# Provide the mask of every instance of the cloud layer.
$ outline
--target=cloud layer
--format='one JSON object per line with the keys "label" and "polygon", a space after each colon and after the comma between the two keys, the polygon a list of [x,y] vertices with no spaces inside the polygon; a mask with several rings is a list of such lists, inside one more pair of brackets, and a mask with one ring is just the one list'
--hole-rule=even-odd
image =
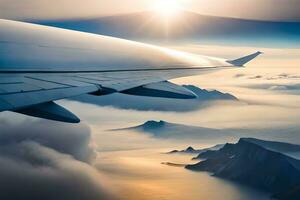
{"label": "cloud layer", "polygon": [[100,199],[114,199],[103,184],[104,179],[99,172],[90,165],[88,163],[93,161],[96,155],[94,150],[90,145],[90,133],[89,128],[84,125],[73,126],[57,123],[50,123],[44,120],[32,121],[28,120],[20,123],[11,123],[5,120],[0,120],[0,126],[1,130],[0,137],[0,199],[8,199],[12,200],[17,199],[60,199],[64,200],[69,199],[85,199],[89,200]]}

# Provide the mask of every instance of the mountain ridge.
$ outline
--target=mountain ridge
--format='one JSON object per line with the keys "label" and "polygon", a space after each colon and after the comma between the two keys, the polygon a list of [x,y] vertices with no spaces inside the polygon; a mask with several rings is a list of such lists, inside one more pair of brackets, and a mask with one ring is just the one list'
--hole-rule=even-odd
{"label": "mountain ridge", "polygon": [[186,100],[178,99],[156,98],[152,97],[145,97],[129,95],[117,93],[101,97],[89,95],[83,95],[70,99],[72,100],[103,106],[111,106],[124,109],[144,110],[149,111],[149,110],[160,111],[173,111],[182,112],[191,111],[203,107],[207,106],[211,101],[238,102],[238,98],[228,93],[224,93],[217,90],[210,90],[202,89],[198,87],[191,85],[181,85],[184,87],[193,92],[197,95],[197,98],[193,99]]}
{"label": "mountain ridge", "polygon": [[191,146],[190,146],[183,150],[173,150],[166,153],[168,154],[182,153],[193,154],[198,154],[211,150],[218,150],[224,146],[224,144],[218,144],[211,147],[202,149],[195,149]]}
{"label": "mountain ridge", "polygon": [[[300,190],[296,189],[300,186],[300,160],[295,159],[279,152],[273,151],[263,146],[262,143],[257,144],[257,139],[253,143],[253,138],[242,138],[235,144],[231,144],[227,143],[224,147],[219,150],[201,153],[198,156],[206,160],[191,165],[187,165],[185,168],[196,171],[205,171],[212,172],[214,176],[225,178],[255,187],[273,193],[274,197],[285,199],[284,196],[291,193],[288,191],[298,191],[293,193],[293,196],[290,196],[290,199],[295,199],[300,194]],[[260,140],[266,143],[267,141]]]}
{"label": "mountain ridge", "polygon": [[110,131],[126,131],[126,130],[139,132],[142,134],[146,134],[152,137],[159,139],[164,139],[181,140],[186,142],[190,144],[196,144],[202,142],[213,144],[221,144],[225,141],[236,141],[240,138],[258,138],[261,140],[265,139],[270,140],[274,140],[285,141],[283,142],[277,142],[269,143],[269,148],[274,151],[278,151],[283,152],[288,155],[295,158],[300,158],[300,154],[298,144],[290,145],[288,149],[280,144],[280,148],[273,144],[289,143],[293,143],[295,141],[300,141],[296,138],[286,140],[282,140],[282,136],[287,133],[285,129],[273,129],[269,130],[259,129],[235,128],[215,128],[203,127],[194,125],[190,125],[175,123],[171,123],[167,121],[161,120],[148,120],[143,123],[133,126],[122,128],[114,129]]}

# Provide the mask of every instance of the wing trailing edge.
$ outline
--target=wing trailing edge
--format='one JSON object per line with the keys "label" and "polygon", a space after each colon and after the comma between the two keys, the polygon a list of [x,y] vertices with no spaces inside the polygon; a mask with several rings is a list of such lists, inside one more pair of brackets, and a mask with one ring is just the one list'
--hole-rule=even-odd
{"label": "wing trailing edge", "polygon": [[167,81],[163,81],[161,82],[153,83],[134,88],[120,92],[122,93],[132,95],[140,96],[157,97],[165,98],[186,99],[192,99],[197,98],[197,95],[191,91],[181,86],[172,83]]}
{"label": "wing trailing edge", "polygon": [[228,60],[227,62],[235,66],[238,66],[242,67],[243,66],[247,63],[254,59],[261,54],[263,53],[259,51],[257,51],[257,52],[247,56],[233,60]]}

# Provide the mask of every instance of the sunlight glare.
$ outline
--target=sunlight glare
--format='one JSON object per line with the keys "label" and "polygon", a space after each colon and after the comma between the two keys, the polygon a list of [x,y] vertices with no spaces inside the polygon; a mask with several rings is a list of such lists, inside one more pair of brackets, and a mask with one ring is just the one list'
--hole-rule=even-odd
{"label": "sunlight glare", "polygon": [[154,11],[158,13],[160,15],[167,18],[172,17],[178,14],[181,8],[178,1],[174,0],[157,0],[154,6]]}

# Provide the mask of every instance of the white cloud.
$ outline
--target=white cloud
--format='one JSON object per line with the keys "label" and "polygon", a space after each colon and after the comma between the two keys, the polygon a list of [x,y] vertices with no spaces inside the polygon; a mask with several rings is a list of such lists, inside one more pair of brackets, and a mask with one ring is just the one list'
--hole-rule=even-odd
{"label": "white cloud", "polygon": [[113,195],[109,193],[109,188],[103,184],[107,181],[94,167],[88,164],[94,157],[95,150],[90,146],[90,130],[84,125],[73,126],[60,123],[55,123],[43,120],[26,120],[20,123],[12,122],[9,120],[1,119],[0,128],[1,128],[0,141],[0,199],[8,199],[12,200],[17,199],[55,199],[59,200],[72,199],[85,199],[89,200],[104,199],[114,199]]}

